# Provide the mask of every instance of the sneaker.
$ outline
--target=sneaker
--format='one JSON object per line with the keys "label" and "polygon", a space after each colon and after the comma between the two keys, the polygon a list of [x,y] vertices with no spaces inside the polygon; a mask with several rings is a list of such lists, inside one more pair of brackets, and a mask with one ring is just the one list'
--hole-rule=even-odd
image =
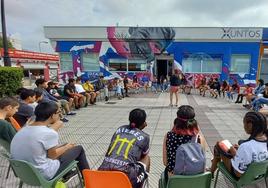
{"label": "sneaker", "polygon": [[68,119],[64,118],[62,118],[61,121],[64,122],[64,123],[70,121]]}
{"label": "sneaker", "polygon": [[128,95],[124,96],[127,97],[131,97]]}
{"label": "sneaker", "polygon": [[62,182],[66,183],[70,181],[76,177],[77,173],[77,172],[75,169],[73,172],[73,170],[67,173],[67,174],[63,176]]}
{"label": "sneaker", "polygon": [[71,112],[67,113],[67,115],[76,115],[76,113],[74,112]]}

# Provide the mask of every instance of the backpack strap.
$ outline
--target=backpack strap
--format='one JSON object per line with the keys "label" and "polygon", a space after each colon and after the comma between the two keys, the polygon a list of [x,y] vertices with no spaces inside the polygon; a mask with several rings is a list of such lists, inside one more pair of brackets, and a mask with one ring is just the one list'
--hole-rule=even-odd
{"label": "backpack strap", "polygon": [[198,137],[199,139],[199,134],[192,136],[190,143],[197,143]]}

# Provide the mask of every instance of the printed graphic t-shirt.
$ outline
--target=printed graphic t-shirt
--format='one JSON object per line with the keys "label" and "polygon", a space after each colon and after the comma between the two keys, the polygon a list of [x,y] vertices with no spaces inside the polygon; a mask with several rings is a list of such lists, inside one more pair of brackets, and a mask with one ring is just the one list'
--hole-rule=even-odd
{"label": "printed graphic t-shirt", "polygon": [[246,171],[249,165],[254,162],[260,162],[268,159],[267,142],[268,141],[261,141],[251,140],[246,142],[245,142],[239,146],[239,147],[235,156],[231,161],[233,168],[238,172],[242,174]]}
{"label": "printed graphic t-shirt", "polygon": [[125,171],[126,171],[127,166],[131,163],[135,163],[141,159],[142,155],[146,155],[149,151],[149,135],[139,129],[135,128],[130,129],[128,125],[126,125],[118,128],[116,132],[114,134],[111,140],[111,143],[109,147],[104,160],[100,168],[101,169]]}

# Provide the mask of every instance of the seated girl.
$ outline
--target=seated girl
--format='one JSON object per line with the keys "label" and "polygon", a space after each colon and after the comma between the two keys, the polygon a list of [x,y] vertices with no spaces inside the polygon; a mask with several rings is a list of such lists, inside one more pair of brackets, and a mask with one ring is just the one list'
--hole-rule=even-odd
{"label": "seated girl", "polygon": [[[170,176],[174,174],[174,170],[176,157],[176,151],[178,147],[182,144],[183,144],[187,143],[191,141],[193,136],[198,136],[199,132],[199,128],[197,122],[194,118],[195,118],[195,114],[194,110],[191,106],[187,105],[184,105],[179,107],[177,113],[177,117],[174,121],[174,125],[171,131],[170,131],[165,135],[163,145],[163,163],[166,167],[165,172],[166,179]],[[199,140],[199,143],[204,140],[199,137],[198,142]]]}
{"label": "seated girl", "polygon": [[141,188],[148,176],[147,172],[149,172],[150,166],[150,159],[148,154],[149,150],[149,146],[150,140],[148,134],[142,131],[147,125],[146,122],[146,114],[144,110],[140,109],[135,109],[130,112],[129,117],[129,124],[119,127],[114,134],[111,140],[111,142],[103,162],[99,168],[99,170],[116,170],[124,172],[129,178],[133,188]]}
{"label": "seated girl", "polygon": [[214,173],[217,167],[217,162],[223,161],[226,168],[232,175],[238,179],[240,177],[245,173],[249,165],[254,162],[258,162],[263,161],[268,159],[267,142],[267,124],[266,117],[260,113],[256,112],[248,112],[244,117],[243,121],[244,125],[244,131],[251,136],[248,139],[242,142],[239,146],[236,144],[231,147],[226,155],[219,146],[219,142],[215,145],[214,150],[214,157],[212,161],[211,172]]}

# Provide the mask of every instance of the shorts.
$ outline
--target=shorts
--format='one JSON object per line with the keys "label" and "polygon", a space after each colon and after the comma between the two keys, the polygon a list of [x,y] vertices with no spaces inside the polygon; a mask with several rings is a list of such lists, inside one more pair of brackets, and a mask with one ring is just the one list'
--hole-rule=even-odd
{"label": "shorts", "polygon": [[148,173],[146,171],[146,165],[143,163],[139,161],[140,162],[129,164],[128,169],[126,173],[127,174],[129,178],[133,188],[141,188],[148,177]]}
{"label": "shorts", "polygon": [[170,88],[170,92],[174,93],[178,92],[179,87],[177,86],[171,86]]}
{"label": "shorts", "polygon": [[60,99],[59,102],[60,100],[61,106],[69,105],[68,104],[70,103],[68,101],[64,99]]}

